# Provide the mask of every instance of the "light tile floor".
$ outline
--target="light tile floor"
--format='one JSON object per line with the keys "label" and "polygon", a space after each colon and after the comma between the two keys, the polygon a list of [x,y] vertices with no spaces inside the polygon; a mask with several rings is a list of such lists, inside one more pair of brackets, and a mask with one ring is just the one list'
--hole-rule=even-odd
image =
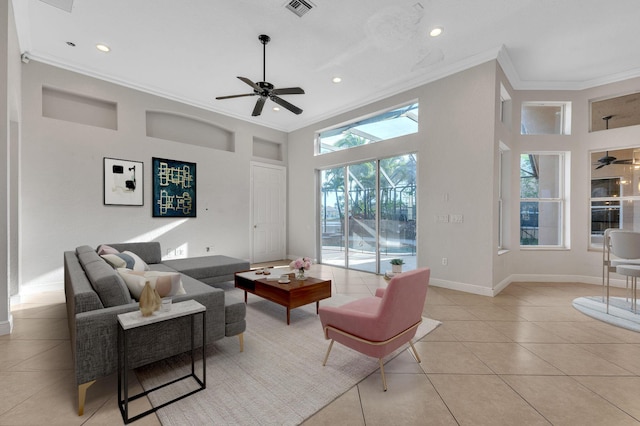
{"label": "light tile floor", "polygon": [[[570,304],[575,297],[600,294],[600,286],[575,283],[513,283],[495,298],[472,295],[430,286],[424,312],[426,316],[443,321],[443,325],[415,345],[423,362],[418,364],[407,350],[386,364],[388,391],[383,393],[379,373],[374,373],[306,421],[304,425],[415,425],[434,424],[511,425],[515,424],[594,425],[640,424],[640,334],[598,322],[576,311]],[[104,425],[123,424],[116,404],[116,375],[97,381],[88,391],[84,417],[77,417],[77,395],[73,377],[64,295],[61,290],[22,297],[11,306],[15,324],[13,333],[0,339],[0,425]],[[314,264],[314,275],[332,279],[334,292],[358,296],[370,295],[386,284],[381,276]],[[133,423],[137,425],[156,425],[160,422],[154,414]],[[133,409],[142,411],[149,405],[143,398]],[[133,375],[131,385],[136,392],[139,385]],[[615,288],[617,295],[622,296],[625,291]]]}

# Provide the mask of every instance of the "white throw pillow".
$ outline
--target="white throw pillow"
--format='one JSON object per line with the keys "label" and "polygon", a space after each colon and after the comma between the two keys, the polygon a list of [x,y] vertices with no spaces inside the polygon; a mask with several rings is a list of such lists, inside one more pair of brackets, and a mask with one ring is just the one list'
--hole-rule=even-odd
{"label": "white throw pillow", "polygon": [[174,272],[150,271],[136,271],[125,268],[118,268],[117,271],[125,282],[133,298],[138,302],[146,282],[149,282],[151,287],[157,290],[161,297],[170,297],[172,296],[186,294],[181,279],[181,274]]}

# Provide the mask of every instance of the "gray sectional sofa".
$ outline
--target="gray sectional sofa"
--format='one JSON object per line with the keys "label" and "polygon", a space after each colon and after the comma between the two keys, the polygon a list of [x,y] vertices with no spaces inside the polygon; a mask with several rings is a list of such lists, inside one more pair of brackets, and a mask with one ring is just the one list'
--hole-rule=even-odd
{"label": "gray sectional sofa", "polygon": [[[116,270],[97,254],[97,250],[88,246],[80,246],[74,251],[64,251],[64,284],[76,382],[78,387],[79,415],[83,414],[87,388],[98,379],[116,372],[117,366],[117,315],[139,309],[139,305],[130,295],[128,288]],[[205,284],[232,280],[235,272],[249,269],[249,262],[224,256],[211,256],[162,262],[160,244],[156,242],[108,244],[119,251],[129,251],[137,255],[154,271],[180,272],[185,294],[173,296],[174,303],[193,298],[206,307],[206,328],[208,344],[227,336],[239,336],[239,350],[243,351],[243,333],[246,327],[245,317],[246,307],[242,301],[230,298],[222,289]],[[131,331],[129,335],[129,365],[133,368],[185,352],[190,349],[190,333],[185,333],[189,326],[188,317],[179,320],[154,324]],[[195,342],[202,342],[202,326],[197,322]]]}

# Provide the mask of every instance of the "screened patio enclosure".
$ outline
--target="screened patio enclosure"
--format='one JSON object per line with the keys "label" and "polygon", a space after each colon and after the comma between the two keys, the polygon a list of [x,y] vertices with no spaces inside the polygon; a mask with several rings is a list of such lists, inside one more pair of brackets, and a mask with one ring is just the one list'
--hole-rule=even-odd
{"label": "screened patio enclosure", "polygon": [[401,156],[359,163],[337,168],[322,170],[320,174],[319,231],[321,238],[320,262],[375,273],[384,273],[391,270],[390,259],[401,258],[404,262],[403,270],[416,269],[416,161],[415,153]]}

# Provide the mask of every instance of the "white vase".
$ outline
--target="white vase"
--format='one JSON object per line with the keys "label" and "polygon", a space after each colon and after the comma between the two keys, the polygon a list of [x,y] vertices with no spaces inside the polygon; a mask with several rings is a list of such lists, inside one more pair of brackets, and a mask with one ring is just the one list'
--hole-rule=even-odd
{"label": "white vase", "polygon": [[401,273],[402,271],[402,265],[397,265],[393,264],[391,265],[392,269],[392,272],[395,273]]}

